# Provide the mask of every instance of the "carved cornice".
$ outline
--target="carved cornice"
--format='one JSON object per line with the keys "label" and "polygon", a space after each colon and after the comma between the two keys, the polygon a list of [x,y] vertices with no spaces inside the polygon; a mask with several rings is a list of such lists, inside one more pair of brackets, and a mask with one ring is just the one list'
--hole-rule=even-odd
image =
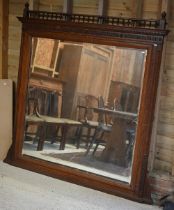
{"label": "carved cornice", "polygon": [[132,27],[157,29],[165,29],[166,25],[166,13],[164,12],[162,13],[161,18],[162,19],[156,20],[150,19],[146,19],[126,18],[121,17],[101,16],[92,15],[76,14],[71,14],[61,13],[42,11],[33,11],[29,10],[29,5],[30,4],[26,3],[24,8],[23,17],[30,19],[52,20],[63,21],[69,21],[77,23],[85,23],[100,24],[104,24],[116,26]]}
{"label": "carved cornice", "polygon": [[127,39],[136,40],[148,41],[162,45],[164,37],[168,32],[165,28],[166,26],[166,12],[162,13],[161,19],[157,20],[147,20],[131,18],[111,17],[98,16],[90,15],[70,14],[60,13],[41,11],[30,11],[28,2],[27,4],[26,2],[25,7],[23,14],[23,18],[19,18],[20,21],[24,23],[23,27],[31,23],[33,28],[41,26],[46,29],[50,28],[51,31],[71,32],[80,33],[84,33],[90,35],[97,35],[108,36]]}

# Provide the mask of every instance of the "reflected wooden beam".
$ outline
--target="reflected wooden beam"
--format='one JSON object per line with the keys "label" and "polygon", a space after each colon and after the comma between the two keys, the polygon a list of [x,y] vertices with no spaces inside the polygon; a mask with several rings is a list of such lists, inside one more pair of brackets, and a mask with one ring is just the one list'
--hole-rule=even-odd
{"label": "reflected wooden beam", "polygon": [[143,12],[144,0],[132,0],[132,17],[136,18],[140,18],[141,20]]}
{"label": "reflected wooden beam", "polygon": [[63,13],[71,14],[72,12],[73,0],[64,0],[63,7]]}
{"label": "reflected wooden beam", "polygon": [[1,79],[5,79],[8,78],[8,29],[9,21],[8,17],[9,9],[9,1],[7,0],[3,0],[1,1],[0,2],[0,23],[1,27],[0,32],[0,77]]}
{"label": "reflected wooden beam", "polygon": [[108,5],[108,1],[106,0],[98,0],[98,15],[101,16],[106,16],[107,15]]}

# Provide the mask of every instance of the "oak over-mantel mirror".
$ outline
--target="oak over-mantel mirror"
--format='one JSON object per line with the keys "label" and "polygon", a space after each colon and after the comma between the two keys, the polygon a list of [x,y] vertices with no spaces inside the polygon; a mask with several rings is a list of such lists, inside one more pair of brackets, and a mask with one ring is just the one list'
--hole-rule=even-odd
{"label": "oak over-mantel mirror", "polygon": [[139,201],[148,200],[148,192],[147,164],[157,88],[161,57],[164,37],[167,33],[165,29],[165,13],[160,20],[142,20],[122,18],[56,13],[29,10],[29,6],[27,3],[24,10],[24,16],[18,18],[22,23],[22,38],[18,82],[14,140],[12,161],[14,165],[95,189]]}

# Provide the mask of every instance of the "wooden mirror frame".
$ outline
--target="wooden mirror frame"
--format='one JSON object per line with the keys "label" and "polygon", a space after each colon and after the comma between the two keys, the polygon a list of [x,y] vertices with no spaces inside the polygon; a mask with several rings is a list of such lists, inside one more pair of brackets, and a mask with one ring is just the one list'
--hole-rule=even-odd
{"label": "wooden mirror frame", "polygon": [[[17,98],[15,117],[15,129],[14,138],[11,155],[9,155],[8,162],[16,166],[33,171],[57,178],[88,187],[105,192],[141,202],[150,202],[150,195],[148,183],[147,168],[148,158],[155,104],[159,75],[163,43],[164,37],[168,32],[165,28],[166,23],[165,18],[165,12],[160,20],[142,20],[122,18],[82,15],[67,14],[36,11],[30,11],[26,3],[23,17],[18,18],[22,23],[22,35],[20,59],[18,79]],[[25,114],[26,94],[29,77],[29,71],[31,52],[31,45],[32,37],[38,37],[55,39],[79,42],[83,42],[139,49],[147,50],[147,56],[142,87],[142,92],[140,104],[140,109],[138,121],[137,132],[133,161],[131,183],[127,184],[118,180],[114,180],[61,165],[30,157],[22,154],[23,137],[25,121]]]}

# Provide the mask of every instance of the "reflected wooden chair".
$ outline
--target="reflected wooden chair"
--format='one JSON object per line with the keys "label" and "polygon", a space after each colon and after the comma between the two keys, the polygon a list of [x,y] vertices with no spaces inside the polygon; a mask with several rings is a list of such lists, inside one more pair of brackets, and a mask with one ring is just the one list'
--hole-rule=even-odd
{"label": "reflected wooden chair", "polygon": [[44,116],[47,112],[46,99],[47,101],[47,94],[46,90],[39,88],[35,86],[30,86],[28,90],[28,96],[26,110],[26,130],[25,139],[27,139],[27,137],[32,137],[33,143],[38,142],[42,132],[42,126],[40,122],[42,121],[38,119],[38,118],[40,114],[44,114]]}
{"label": "reflected wooden chair", "polygon": [[123,110],[121,105],[118,99],[116,98],[114,98],[113,106],[114,110],[122,111]]}
{"label": "reflected wooden chair", "polygon": [[[94,156],[96,152],[99,145],[106,146],[107,140],[112,129],[113,121],[112,116],[109,114],[105,113],[101,116],[100,117],[99,126],[97,127],[92,140],[88,148],[87,149],[86,154],[87,156],[92,148],[93,148],[92,157],[93,156]],[[126,138],[125,140],[127,145],[125,155],[125,160],[128,166],[129,165],[130,165],[132,159],[134,143],[135,138],[136,126],[137,123],[136,120],[129,120],[128,123],[126,130]],[[114,110],[121,110],[121,106],[119,102],[115,99],[114,100]],[[101,105],[104,105],[103,99],[99,99],[101,100]],[[93,149],[94,144],[95,146]]]}
{"label": "reflected wooden chair", "polygon": [[25,141],[30,140],[34,141],[32,142],[38,141],[39,135],[40,137],[39,132],[40,132],[43,121],[40,119],[39,118],[39,111],[38,100],[35,98],[31,98],[33,97],[29,98],[28,98],[27,102],[26,111],[26,118],[25,135]]}
{"label": "reflected wooden chair", "polygon": [[[93,150],[92,155],[93,156],[94,156],[96,152],[99,145],[105,146],[108,138],[108,136],[112,129],[112,117],[110,117],[110,115],[104,112],[99,115],[99,120],[97,128],[95,130],[94,134],[90,143],[85,154],[86,155],[88,155],[90,151],[93,147],[94,144],[95,146]],[[99,98],[99,108],[104,108],[106,107],[102,96],[100,97]]]}
{"label": "reflected wooden chair", "polygon": [[[49,114],[45,114],[44,110],[43,109],[43,105],[45,105],[44,101],[40,102],[38,96],[38,98],[34,97],[35,98],[29,98],[28,100],[27,113],[28,113],[26,117],[27,126],[26,131],[26,135],[28,134],[27,129],[28,131],[28,126],[29,126],[33,125],[37,127],[37,129],[35,133],[35,139],[38,143],[37,150],[43,150],[44,145],[45,141],[50,141],[48,134],[48,130],[52,127],[56,127],[56,131],[52,137],[51,135],[51,143],[54,143],[52,138],[60,140],[60,144],[59,149],[64,151],[65,147],[66,141],[66,136],[69,127],[74,126],[78,127],[81,126],[81,123],[77,121],[71,120],[66,118],[62,118],[59,116],[49,116]],[[58,131],[60,127],[61,134],[60,137]],[[59,94],[60,98],[63,94]]]}
{"label": "reflected wooden chair", "polygon": [[[59,110],[59,111],[55,113],[55,107],[53,111],[53,108],[48,106],[49,101],[47,95],[48,95],[46,90],[44,89],[40,89],[36,87],[30,87],[29,90],[27,103],[26,110],[26,124],[25,139],[26,141],[29,136],[30,140],[32,136],[33,143],[35,142],[39,142],[40,139],[42,135],[42,130],[41,119],[39,121],[39,117],[40,115],[49,116],[55,115],[58,117],[61,108],[57,106],[56,105],[56,110],[60,109]],[[43,128],[46,129],[46,133],[45,131],[46,136],[44,138],[52,143],[54,143],[57,139],[61,139],[61,136],[58,136],[59,126],[52,125],[48,125]],[[57,92],[58,97],[62,97],[62,93]]]}
{"label": "reflected wooden chair", "polygon": [[126,140],[126,144],[127,144],[126,148],[125,161],[127,166],[131,165],[133,153],[134,146],[135,140],[136,130],[137,122],[136,120],[132,120],[128,122],[128,126],[126,132],[127,139]]}
{"label": "reflected wooden chair", "polygon": [[[78,97],[77,108],[77,120],[82,123],[82,126],[77,129],[76,134],[76,138],[77,148],[79,148],[82,141],[85,141],[86,143],[86,147],[87,147],[92,138],[96,128],[97,128],[99,124],[98,119],[98,114],[93,111],[93,109],[98,107],[98,98],[94,96],[90,95],[86,95],[84,96],[80,96]],[[86,129],[86,134],[84,134],[84,133]]]}

